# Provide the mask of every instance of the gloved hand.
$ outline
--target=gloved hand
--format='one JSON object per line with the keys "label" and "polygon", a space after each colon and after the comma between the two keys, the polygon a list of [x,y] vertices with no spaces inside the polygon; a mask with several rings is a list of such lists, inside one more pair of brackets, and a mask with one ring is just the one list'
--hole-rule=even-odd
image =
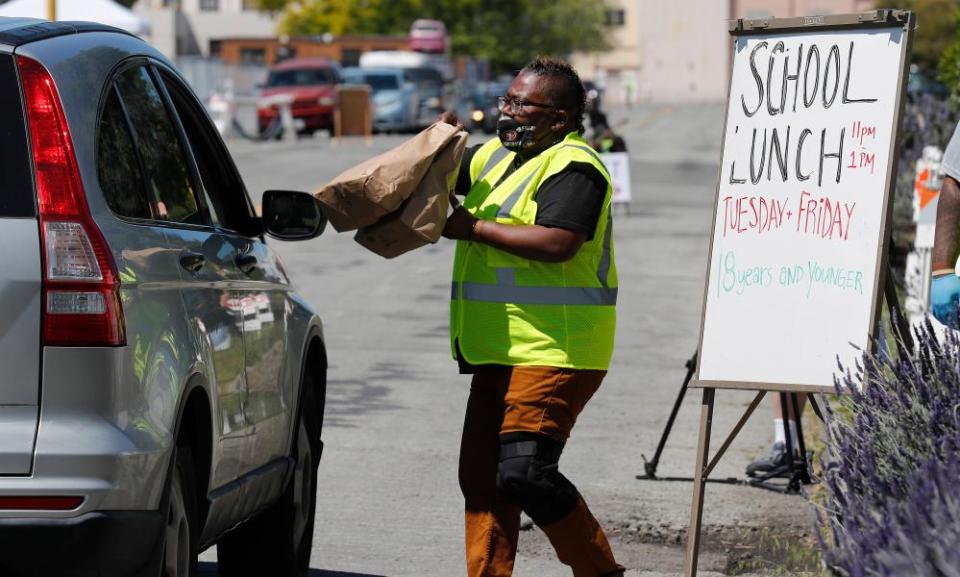
{"label": "gloved hand", "polygon": [[960,306],[960,277],[952,273],[932,278],[930,300],[931,312],[936,319],[948,327],[955,329],[960,329],[960,319],[958,319],[958,306]]}

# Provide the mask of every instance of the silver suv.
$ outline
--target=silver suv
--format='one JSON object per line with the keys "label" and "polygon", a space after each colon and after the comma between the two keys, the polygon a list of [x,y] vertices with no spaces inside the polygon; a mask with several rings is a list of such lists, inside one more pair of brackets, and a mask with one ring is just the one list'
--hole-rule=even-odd
{"label": "silver suv", "polygon": [[0,18],[0,296],[0,575],[196,575],[198,551],[217,543],[220,575],[306,575],[311,547],[325,392],[326,357],[319,318],[297,293],[263,234],[294,240],[318,236],[326,223],[312,197],[302,192],[269,191],[263,195],[263,218],[257,216],[231,158],[199,101],[167,59],[137,38],[103,25]]}

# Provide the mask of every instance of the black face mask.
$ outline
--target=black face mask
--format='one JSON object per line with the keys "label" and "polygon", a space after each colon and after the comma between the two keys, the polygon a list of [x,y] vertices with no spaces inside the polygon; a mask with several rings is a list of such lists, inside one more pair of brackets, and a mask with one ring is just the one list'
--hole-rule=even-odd
{"label": "black face mask", "polygon": [[508,150],[514,152],[519,152],[533,145],[535,141],[536,126],[532,125],[525,125],[510,117],[502,115],[497,122],[497,135],[503,146]]}

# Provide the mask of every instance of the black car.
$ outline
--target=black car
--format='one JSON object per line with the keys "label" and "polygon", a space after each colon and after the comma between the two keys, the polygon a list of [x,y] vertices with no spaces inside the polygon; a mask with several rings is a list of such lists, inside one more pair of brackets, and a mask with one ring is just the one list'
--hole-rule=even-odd
{"label": "black car", "polygon": [[506,94],[510,83],[490,82],[477,85],[466,91],[466,95],[462,98],[458,113],[467,130],[472,131],[480,130],[487,134],[496,133],[496,125],[500,114],[497,102],[497,98]]}

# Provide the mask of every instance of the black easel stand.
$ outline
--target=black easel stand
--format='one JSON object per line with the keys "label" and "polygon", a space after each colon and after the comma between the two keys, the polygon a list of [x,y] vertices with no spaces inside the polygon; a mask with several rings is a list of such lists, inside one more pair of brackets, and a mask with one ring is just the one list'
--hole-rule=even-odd
{"label": "black easel stand", "polygon": [[[787,467],[792,472],[785,486],[770,481],[779,473],[770,474],[750,479],[741,479],[733,477],[721,478],[706,478],[705,482],[725,484],[747,485],[783,493],[798,493],[801,485],[814,483],[809,471],[805,445],[800,419],[796,421],[800,459],[794,459],[794,450],[789,428],[788,419],[784,419],[787,454]],[[687,372],[652,459],[648,460],[645,455],[641,454],[644,464],[644,474],[636,475],[636,479],[647,480],[676,481],[693,482],[693,477],[657,477],[656,472],[660,459],[691,380],[696,369],[698,350],[685,363]],[[781,407],[787,408],[790,401],[794,416],[799,414],[798,393],[786,393],[780,392]],[[823,416],[813,394],[809,392],[808,397],[815,414],[823,421]]]}
{"label": "black easel stand", "polygon": [[[788,419],[783,419],[785,431],[788,469],[792,472],[785,486],[769,482],[780,473],[778,472],[745,480],[730,477],[722,479],[703,478],[704,482],[747,485],[785,493],[798,493],[801,486],[815,482],[814,478],[810,475],[809,462],[803,437],[801,416],[799,410],[798,393],[790,393],[780,392],[781,405],[786,415],[789,402],[796,419],[799,459],[795,459],[795,454],[789,428]],[[641,454],[644,464],[644,474],[636,475],[636,479],[647,480],[678,481],[694,481],[692,477],[656,477],[656,469],[695,370],[699,350],[685,364],[687,372],[652,459],[648,461],[645,455]],[[892,270],[888,270],[885,281],[884,293],[894,330],[899,354],[903,356],[913,347],[912,336],[898,299]],[[815,414],[823,422],[824,417],[813,393],[808,393],[808,399]],[[738,427],[742,425],[745,419],[759,401],[758,397]]]}
{"label": "black easel stand", "polygon": [[687,372],[659,442],[652,460],[648,461],[645,455],[641,454],[644,464],[645,475],[636,478],[647,478],[652,479],[656,478],[656,470],[667,440],[686,393],[689,383],[696,369],[698,353],[696,350],[692,357],[686,361],[685,365]]}

